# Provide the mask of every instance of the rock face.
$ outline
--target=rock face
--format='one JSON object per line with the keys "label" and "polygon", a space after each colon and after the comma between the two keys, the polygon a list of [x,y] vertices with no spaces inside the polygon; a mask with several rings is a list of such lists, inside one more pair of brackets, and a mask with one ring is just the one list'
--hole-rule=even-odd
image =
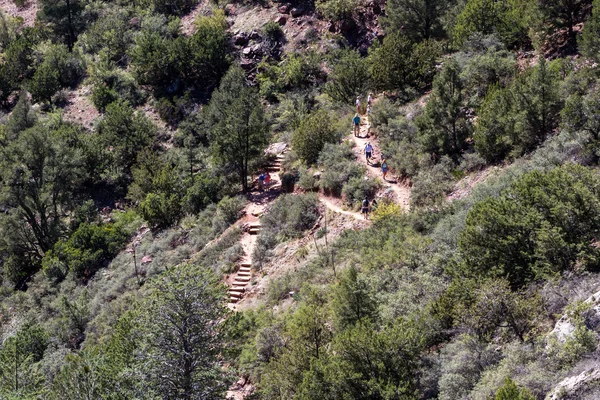
{"label": "rock face", "polygon": [[594,399],[600,398],[600,367],[596,367],[587,370],[576,376],[569,377],[560,382],[546,397],[546,400],[571,400]]}
{"label": "rock face", "polygon": [[233,39],[234,44],[238,46],[244,46],[248,43],[249,39],[247,34],[242,32],[234,36]]}
{"label": "rock face", "polygon": [[[584,301],[591,306],[586,314],[586,325],[589,329],[596,330],[600,327],[600,291],[594,294]],[[563,343],[572,336],[575,330],[575,326],[569,319],[568,315],[563,315],[557,322],[550,335],[554,335],[559,341]]]}
{"label": "rock face", "polygon": [[300,16],[305,12],[303,8],[301,7],[295,7],[291,9],[290,13],[292,17],[296,18]]}

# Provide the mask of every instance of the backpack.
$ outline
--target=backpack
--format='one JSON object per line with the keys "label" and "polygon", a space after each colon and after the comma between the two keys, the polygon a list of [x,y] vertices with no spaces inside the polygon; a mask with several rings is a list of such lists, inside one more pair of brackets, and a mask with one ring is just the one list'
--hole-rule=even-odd
{"label": "backpack", "polygon": [[367,206],[368,208],[369,204],[368,200],[365,199],[364,201],[363,199],[362,206],[366,208]]}

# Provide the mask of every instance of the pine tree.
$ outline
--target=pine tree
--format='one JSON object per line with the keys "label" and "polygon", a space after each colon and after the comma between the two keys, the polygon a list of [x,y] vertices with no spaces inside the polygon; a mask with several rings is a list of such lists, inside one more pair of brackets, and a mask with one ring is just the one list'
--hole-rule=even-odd
{"label": "pine tree", "polygon": [[446,10],[452,6],[455,1],[437,0],[390,0],[387,4],[386,11],[388,16],[386,22],[391,32],[405,31],[415,41],[425,40],[443,35],[443,30],[440,21]]}
{"label": "pine tree", "polygon": [[592,13],[585,23],[580,43],[581,52],[586,56],[600,63],[600,0],[594,0],[592,8]]}
{"label": "pine tree", "polygon": [[208,118],[210,129],[210,138],[213,156],[220,165],[237,173],[244,193],[248,190],[247,177],[251,163],[260,157],[268,141],[268,131],[261,102],[256,90],[248,86],[243,70],[238,66],[233,66],[222,79],[219,89],[213,93],[208,109]]}

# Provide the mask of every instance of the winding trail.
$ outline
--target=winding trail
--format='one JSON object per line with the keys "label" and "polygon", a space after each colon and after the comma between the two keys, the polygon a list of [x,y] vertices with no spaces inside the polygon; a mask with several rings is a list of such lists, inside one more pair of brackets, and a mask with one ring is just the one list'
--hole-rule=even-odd
{"label": "winding trail", "polygon": [[[364,115],[361,118],[361,123],[359,137],[355,137],[352,132],[345,138],[355,143],[353,150],[358,162],[366,167],[368,176],[372,178],[379,178],[384,184],[386,191],[392,192],[394,196],[393,201],[401,205],[405,211],[409,210],[411,187],[392,175],[391,171],[388,173],[388,181],[384,181],[380,165],[381,161],[381,152],[378,139],[370,134],[370,123]],[[374,148],[372,162],[368,163],[364,154],[364,148],[369,141]],[[394,180],[389,180],[391,176]]]}
{"label": "winding trail", "polygon": [[322,203],[329,209],[334,212],[339,213],[345,215],[351,216],[355,219],[360,221],[364,221],[364,218],[360,213],[348,211],[343,209],[339,206],[337,205],[328,198],[322,195],[319,195],[319,199],[321,203]]}

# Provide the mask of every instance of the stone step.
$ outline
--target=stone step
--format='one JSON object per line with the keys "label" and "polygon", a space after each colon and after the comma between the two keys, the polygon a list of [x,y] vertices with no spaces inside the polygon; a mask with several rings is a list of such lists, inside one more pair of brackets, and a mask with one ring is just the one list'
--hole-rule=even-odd
{"label": "stone step", "polygon": [[247,277],[236,277],[234,281],[234,284],[237,285],[247,285],[250,281],[251,277],[249,276],[245,276]]}
{"label": "stone step", "polygon": [[229,302],[232,303],[237,303],[239,299],[235,297],[230,297]]}
{"label": "stone step", "polygon": [[247,267],[243,267],[239,269],[238,272],[249,273],[251,273],[251,268]]}
{"label": "stone step", "polygon": [[245,291],[246,287],[247,289],[248,284],[246,283],[240,284],[242,283],[234,283],[233,289],[236,290],[241,290]]}
{"label": "stone step", "polygon": [[238,276],[251,276],[251,273],[246,271],[239,271],[237,275]]}
{"label": "stone step", "polygon": [[280,166],[270,166],[266,167],[266,169],[268,172],[278,172],[282,169],[281,168]]}
{"label": "stone step", "polygon": [[251,229],[247,232],[252,235],[257,235],[260,231],[260,229],[254,228],[255,229]]}
{"label": "stone step", "polygon": [[243,293],[239,292],[230,292],[229,294],[231,299],[233,297],[239,298],[242,297]]}
{"label": "stone step", "polygon": [[249,223],[248,226],[250,228],[260,228],[262,226],[260,222],[252,222],[254,223]]}
{"label": "stone step", "polygon": [[252,266],[251,262],[247,262],[247,261],[245,262],[241,262],[239,265],[242,267],[250,267]]}

